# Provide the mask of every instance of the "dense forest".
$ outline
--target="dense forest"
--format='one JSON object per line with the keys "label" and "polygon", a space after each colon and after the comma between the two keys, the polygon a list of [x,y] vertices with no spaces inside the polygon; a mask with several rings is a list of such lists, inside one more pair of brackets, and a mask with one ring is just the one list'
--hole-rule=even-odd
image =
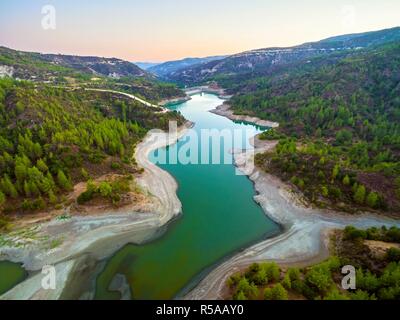
{"label": "dense forest", "polygon": [[[389,229],[385,227],[362,230],[349,226],[343,231],[336,231],[332,238],[332,249],[334,256],[320,264],[305,268],[281,268],[275,263],[254,264],[242,272],[237,273],[230,277],[227,282],[230,298],[237,300],[352,300],[400,300],[400,229],[393,227]],[[356,269],[356,290],[343,290],[341,283],[344,276],[341,272],[341,267],[352,264]]]}
{"label": "dense forest", "polygon": [[230,102],[235,113],[252,115],[281,123],[279,129],[263,135],[265,139],[281,139],[278,148],[272,153],[258,156],[258,164],[270,172],[276,173],[303,191],[309,200],[316,204],[340,207],[349,211],[363,207],[400,212],[400,43],[365,49],[346,54],[336,54],[328,59],[317,59],[263,78],[259,78],[254,91],[236,95]]}
{"label": "dense forest", "polygon": [[[144,136],[149,129],[156,128],[167,129],[170,120],[176,120],[181,125],[184,121],[183,117],[176,112],[160,113],[158,109],[145,106],[134,100],[107,93],[60,89],[28,82],[16,81],[9,79],[0,79],[0,207],[5,215],[16,212],[25,212],[62,204],[64,194],[71,190],[73,184],[111,172],[120,172],[130,167],[134,147]],[[120,184],[114,185],[115,189],[121,188]]]}

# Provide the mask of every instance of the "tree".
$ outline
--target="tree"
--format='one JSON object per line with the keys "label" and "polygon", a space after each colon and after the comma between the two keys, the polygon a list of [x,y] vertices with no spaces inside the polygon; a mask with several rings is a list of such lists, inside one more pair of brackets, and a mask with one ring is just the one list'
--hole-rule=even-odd
{"label": "tree", "polygon": [[6,200],[6,196],[0,191],[0,207],[4,204]]}
{"label": "tree", "polygon": [[334,169],[333,167],[332,176],[332,181],[336,180],[336,179],[338,176],[340,172],[340,167],[339,165],[335,165]]}
{"label": "tree", "polygon": [[366,201],[367,205],[372,208],[377,208],[379,203],[379,196],[376,192],[372,192],[368,194]]}
{"label": "tree", "polygon": [[247,297],[256,297],[258,293],[258,289],[254,284],[250,284],[248,280],[244,277],[239,281],[237,288],[237,292],[243,292],[246,296]]}
{"label": "tree", "polygon": [[264,285],[268,283],[268,279],[266,271],[264,268],[259,268],[261,269],[257,271],[253,278],[255,284],[258,285]]}
{"label": "tree", "polygon": [[363,185],[359,185],[354,195],[354,199],[356,203],[361,205],[364,204],[366,195],[366,189]]}
{"label": "tree", "polygon": [[351,181],[350,182],[350,178],[347,174],[343,179],[343,185],[348,186],[350,185]]}
{"label": "tree", "polygon": [[2,189],[4,192],[6,194],[13,198],[17,198],[18,197],[18,193],[15,187],[11,181],[8,175],[4,175],[4,176],[1,182]]}
{"label": "tree", "polygon": [[71,184],[68,178],[67,178],[62,170],[59,170],[57,176],[58,184],[61,185],[59,186],[65,190],[70,190],[71,188]]}
{"label": "tree", "polygon": [[327,291],[331,285],[332,283],[331,274],[328,269],[329,268],[316,266],[311,269],[307,274],[305,278],[306,283],[310,285],[311,287],[315,288],[320,292],[322,293]]}
{"label": "tree", "polygon": [[280,284],[276,284],[271,290],[271,288],[267,288],[264,293],[264,299],[267,300],[288,300],[288,294],[284,287]]}
{"label": "tree", "polygon": [[321,188],[321,192],[324,197],[327,198],[329,195],[329,191],[327,187],[326,186],[322,186]]}
{"label": "tree", "polygon": [[370,300],[376,300],[376,298],[373,294],[370,298],[370,294],[369,296],[368,292],[361,290],[357,290],[356,292],[350,295],[351,300],[367,301]]}
{"label": "tree", "polygon": [[41,172],[46,173],[48,171],[48,167],[45,162],[41,159],[39,159],[36,164],[36,166]]}
{"label": "tree", "polygon": [[340,293],[336,288],[328,293],[324,299],[325,300],[339,300],[337,301],[345,300],[349,300],[349,297]]}
{"label": "tree", "polygon": [[111,196],[113,191],[112,186],[108,183],[104,181],[105,182],[101,182],[98,188],[99,192],[100,193],[102,197],[106,198]]}
{"label": "tree", "polygon": [[238,301],[243,301],[248,300],[246,296],[243,291],[238,292],[235,296],[234,299]]}
{"label": "tree", "polygon": [[285,275],[283,281],[282,279],[282,284],[285,288],[289,290],[289,288],[290,290],[292,286],[291,279],[289,273],[285,273],[287,274]]}
{"label": "tree", "polygon": [[276,282],[280,280],[280,271],[279,267],[276,263],[272,262],[274,263],[266,263],[261,265],[261,267],[265,270],[268,280],[274,281]]}

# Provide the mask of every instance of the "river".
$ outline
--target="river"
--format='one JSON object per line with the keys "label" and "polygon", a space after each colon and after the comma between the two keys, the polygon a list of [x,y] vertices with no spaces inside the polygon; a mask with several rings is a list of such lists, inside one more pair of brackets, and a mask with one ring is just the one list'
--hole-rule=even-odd
{"label": "river", "polygon": [[[134,299],[170,299],[178,297],[192,288],[214,267],[237,252],[261,240],[277,235],[280,231],[280,227],[266,216],[262,209],[253,200],[255,193],[252,183],[247,177],[238,175],[233,163],[221,164],[176,164],[168,162],[159,166],[171,174],[177,181],[179,185],[178,195],[183,205],[183,215],[169,225],[164,234],[144,245],[127,245],[107,261],[104,269],[98,277],[96,283],[96,299],[120,299],[120,293],[108,291],[109,286],[116,274],[123,274],[128,281]],[[194,132],[200,135],[202,129],[231,130],[237,134],[239,129],[243,132],[242,139],[235,139],[234,148],[252,148],[248,141],[249,131],[252,137],[264,129],[245,123],[235,123],[223,117],[212,114],[209,111],[222,104],[223,100],[212,94],[195,94],[190,101],[168,107],[182,113],[185,118],[195,123]],[[153,162],[169,151],[179,151],[190,146],[196,151],[197,145],[193,146],[194,140],[188,140],[186,135],[176,145],[156,151],[149,157]],[[232,156],[223,144],[216,150],[205,143],[199,143],[198,154],[219,152],[228,158]]]}

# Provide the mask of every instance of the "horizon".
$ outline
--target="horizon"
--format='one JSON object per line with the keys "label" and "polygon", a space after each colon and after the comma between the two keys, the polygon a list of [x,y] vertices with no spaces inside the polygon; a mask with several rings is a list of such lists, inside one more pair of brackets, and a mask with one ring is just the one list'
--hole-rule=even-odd
{"label": "horizon", "polygon": [[[234,54],[246,51],[271,47],[289,47],[303,43],[316,41],[338,35],[357,33],[386,29],[398,26],[398,15],[400,4],[397,0],[385,0],[384,4],[371,0],[340,0],[333,4],[327,1],[307,0],[300,3],[291,3],[287,0],[277,4],[269,0],[238,1],[234,3],[224,0],[214,3],[210,0],[202,0],[200,10],[198,2],[191,0],[182,3],[178,0],[163,1],[153,0],[147,2],[118,0],[113,1],[105,0],[98,1],[94,7],[89,3],[79,3],[75,1],[53,0],[43,1],[14,0],[0,2],[0,27],[3,31],[0,35],[0,42],[3,46],[23,51],[85,56],[113,57],[132,62],[145,62],[158,63],[190,57],[203,57]],[[44,29],[42,23],[47,11],[41,12],[46,5],[54,6],[55,28]]]}
{"label": "horizon", "polygon": [[275,46],[255,48],[249,49],[244,51],[227,54],[204,56],[191,56],[183,57],[171,60],[159,61],[151,61],[145,60],[137,61],[127,60],[119,57],[113,56],[89,55],[83,55],[72,53],[49,52],[37,51],[30,51],[24,50],[17,48],[10,47],[0,44],[0,47],[4,47],[12,50],[24,52],[53,55],[79,56],[80,57],[95,57],[113,59],[120,59],[134,64],[138,63],[147,64],[145,63],[152,64],[161,64],[170,62],[175,61],[179,61],[189,59],[201,59],[215,56],[227,56],[227,57],[245,52],[263,49],[274,48],[288,48],[308,43],[317,42],[336,37],[349,35],[356,34],[360,34],[385,30],[400,28],[400,25],[390,27],[376,30],[367,30],[363,32],[351,33],[332,35],[322,39],[307,41],[300,43],[295,44],[291,46],[285,47],[281,47]]}

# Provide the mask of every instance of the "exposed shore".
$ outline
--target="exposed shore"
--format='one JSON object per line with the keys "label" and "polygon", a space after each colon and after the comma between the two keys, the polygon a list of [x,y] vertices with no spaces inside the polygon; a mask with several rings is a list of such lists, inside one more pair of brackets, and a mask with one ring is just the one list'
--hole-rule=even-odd
{"label": "exposed shore", "polygon": [[319,210],[305,206],[301,200],[290,191],[290,188],[279,179],[266,173],[254,166],[254,155],[274,148],[277,142],[269,142],[261,141],[255,137],[252,142],[255,148],[254,153],[244,152],[235,154],[235,164],[239,170],[246,174],[253,183],[256,193],[255,200],[263,209],[265,214],[283,227],[284,232],[277,237],[265,240],[241,252],[215,269],[195,288],[183,298],[189,300],[213,300],[224,299],[227,279],[234,273],[242,270],[255,262],[273,261],[283,266],[306,266],[315,264],[324,260],[329,257],[329,235],[332,229],[342,229],[347,226],[352,225],[361,228],[386,225],[387,226],[400,225],[400,222],[389,218],[368,214],[353,216],[327,210]]}
{"label": "exposed shore", "polygon": [[[182,207],[176,193],[178,187],[174,178],[148,160],[149,154],[155,150],[173,144],[184,135],[192,124],[188,123],[173,134],[169,134],[159,131],[151,131],[137,147],[135,154],[138,165],[144,169],[144,173],[137,179],[138,183],[154,200],[152,211],[147,213],[123,212],[84,217],[73,217],[65,221],[53,221],[39,225],[37,238],[62,236],[62,244],[55,249],[43,248],[39,242],[34,242],[23,247],[9,246],[0,247],[0,256],[2,260],[23,263],[25,269],[31,273],[30,277],[2,296],[0,299],[15,299],[19,300],[38,299],[52,300],[68,298],[68,299],[84,297],[89,299],[93,297],[92,292],[85,292],[93,279],[88,280],[95,270],[98,262],[108,257],[128,243],[140,244],[153,238],[161,228],[181,213]],[[41,284],[43,276],[40,272],[45,265],[54,266],[56,271],[57,286],[56,290],[43,290]]]}
{"label": "exposed shore", "polygon": [[275,128],[279,127],[279,123],[269,121],[260,119],[256,117],[247,116],[243,115],[235,115],[233,111],[232,112],[231,107],[229,104],[225,103],[224,104],[211,111],[213,113],[222,116],[226,117],[231,120],[234,121],[242,121],[252,123],[259,126],[264,127]]}

